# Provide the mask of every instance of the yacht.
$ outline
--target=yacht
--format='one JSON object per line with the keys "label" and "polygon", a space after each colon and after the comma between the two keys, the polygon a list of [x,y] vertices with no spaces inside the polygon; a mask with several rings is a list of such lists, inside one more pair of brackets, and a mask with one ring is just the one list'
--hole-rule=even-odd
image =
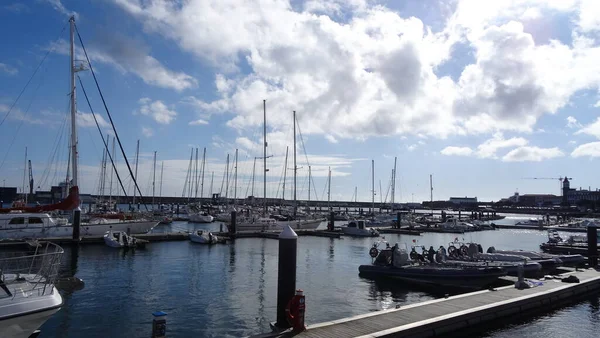
{"label": "yacht", "polygon": [[[28,239],[33,238],[40,239],[47,238],[66,237],[71,236],[73,229],[72,224],[68,223],[65,219],[53,217],[47,213],[30,213],[13,212],[5,214],[0,214],[0,239]],[[146,233],[155,227],[160,222],[149,220],[142,220],[123,221],[112,219],[93,219],[88,223],[82,223],[80,226],[80,234],[82,237],[91,236],[102,236],[108,231],[128,231],[132,234],[139,234]]]}
{"label": "yacht", "polygon": [[0,256],[0,337],[7,338],[27,338],[63,306],[63,300],[54,284],[57,277],[63,251],[62,247],[49,242],[38,244],[34,253],[23,252],[22,254],[15,253],[14,248],[15,244],[3,244],[2,248],[7,247],[9,253],[3,250]]}
{"label": "yacht", "polygon": [[351,236],[362,237],[379,237],[379,232],[373,228],[366,228],[365,221],[363,220],[358,220],[356,221],[351,221],[345,226],[341,227],[343,234]]}
{"label": "yacht", "polygon": [[289,225],[293,229],[315,229],[322,223],[324,219],[310,219],[302,220],[280,221],[272,218],[262,217],[257,218],[253,218],[243,219],[239,222],[236,222],[236,230],[240,231],[249,230],[282,230]]}

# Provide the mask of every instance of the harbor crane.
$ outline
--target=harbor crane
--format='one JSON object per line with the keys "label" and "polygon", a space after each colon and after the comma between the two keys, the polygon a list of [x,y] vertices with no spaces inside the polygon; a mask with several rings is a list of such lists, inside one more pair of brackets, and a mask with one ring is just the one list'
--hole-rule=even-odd
{"label": "harbor crane", "polygon": [[28,160],[29,181],[29,194],[33,196],[34,182],[32,171],[32,167],[31,160]]}
{"label": "harbor crane", "polygon": [[527,177],[522,179],[544,180],[558,180],[559,182],[559,190],[562,196],[563,191],[562,188],[562,184],[564,180],[568,180],[569,181],[573,179],[574,178],[566,177]]}

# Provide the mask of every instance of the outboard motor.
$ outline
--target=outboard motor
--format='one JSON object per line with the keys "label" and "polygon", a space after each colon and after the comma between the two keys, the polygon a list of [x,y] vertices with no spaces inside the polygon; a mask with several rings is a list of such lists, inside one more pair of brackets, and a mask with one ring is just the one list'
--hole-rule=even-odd
{"label": "outboard motor", "polygon": [[477,244],[473,243],[470,243],[468,247],[468,256],[472,258],[478,253],[478,248]]}
{"label": "outboard motor", "polygon": [[436,253],[436,254],[435,258],[437,263],[441,263],[445,262],[446,258],[446,251],[444,247],[442,246],[440,246]]}
{"label": "outboard motor", "polygon": [[414,247],[413,247],[410,252],[409,256],[411,260],[418,260],[418,256],[419,256]]}
{"label": "outboard motor", "polygon": [[430,246],[427,257],[430,262],[431,263],[435,263],[435,260],[434,260],[436,252],[433,247],[434,246]]}
{"label": "outboard motor", "polygon": [[487,253],[495,253],[495,251],[496,251],[494,246],[490,246],[487,251]]}
{"label": "outboard motor", "polygon": [[481,244],[477,244],[478,248],[478,252],[481,253],[483,253],[483,248]]}

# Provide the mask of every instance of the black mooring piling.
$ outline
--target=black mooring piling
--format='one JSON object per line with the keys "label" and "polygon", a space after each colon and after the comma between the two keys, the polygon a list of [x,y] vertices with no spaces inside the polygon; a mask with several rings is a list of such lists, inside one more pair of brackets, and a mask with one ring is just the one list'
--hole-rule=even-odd
{"label": "black mooring piling", "polygon": [[80,240],[80,234],[81,214],[81,210],[78,206],[73,212],[73,219],[72,226],[73,230],[72,233],[72,237],[73,241],[79,242]]}
{"label": "black mooring piling", "polygon": [[231,220],[229,225],[228,228],[230,235],[235,235],[236,231],[236,211],[232,211],[231,214]]}
{"label": "black mooring piling", "polygon": [[275,325],[278,329],[285,329],[290,327],[286,315],[286,307],[295,294],[296,286],[297,245],[297,235],[290,226],[286,226],[279,236],[278,278],[277,295],[277,321]]}
{"label": "black mooring piling", "polygon": [[588,226],[587,229],[588,251],[588,262],[591,267],[596,267],[598,263],[598,254],[597,231],[597,226]]}
{"label": "black mooring piling", "polygon": [[330,212],[329,219],[329,223],[328,221],[327,227],[328,231],[334,231],[335,219],[335,214],[334,212]]}
{"label": "black mooring piling", "polygon": [[399,229],[401,228],[401,213],[399,210],[397,213],[396,228]]}

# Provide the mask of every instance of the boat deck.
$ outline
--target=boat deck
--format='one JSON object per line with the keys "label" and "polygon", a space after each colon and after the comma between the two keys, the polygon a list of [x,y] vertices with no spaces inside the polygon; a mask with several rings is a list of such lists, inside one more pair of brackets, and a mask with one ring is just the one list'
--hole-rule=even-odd
{"label": "boat deck", "polygon": [[[566,283],[559,280],[545,280],[541,286],[520,290],[512,286],[475,292],[403,306],[397,309],[385,310],[308,326],[306,331],[295,334],[289,332],[262,335],[261,337],[307,337],[318,338],[341,337],[431,337],[455,331],[474,325],[508,316],[531,313],[537,311],[544,311],[574,300],[577,296],[600,290],[600,273],[592,268],[562,275],[572,274],[579,278],[580,283]],[[307,299],[308,311],[310,311],[310,295]]]}

